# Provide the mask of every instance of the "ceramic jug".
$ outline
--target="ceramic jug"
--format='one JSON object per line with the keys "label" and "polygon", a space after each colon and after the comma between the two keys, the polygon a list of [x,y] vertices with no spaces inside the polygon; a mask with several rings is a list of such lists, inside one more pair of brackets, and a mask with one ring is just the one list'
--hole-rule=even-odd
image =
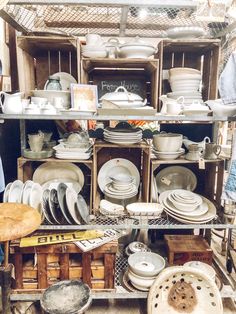
{"label": "ceramic jug", "polygon": [[176,99],[169,98],[165,95],[163,95],[158,98],[162,101],[163,104],[161,109],[161,113],[163,114],[178,115],[182,112],[183,108],[184,97],[182,96],[181,96]]}
{"label": "ceramic jug", "polygon": [[[22,114],[23,110],[23,106],[21,100],[21,93],[9,94],[6,93],[2,91],[0,93],[0,105],[4,114]],[[4,100],[2,102],[2,95],[4,96]]]}
{"label": "ceramic jug", "polygon": [[209,160],[213,160],[217,159],[221,151],[221,146],[214,143],[206,143],[205,148],[204,159]]}

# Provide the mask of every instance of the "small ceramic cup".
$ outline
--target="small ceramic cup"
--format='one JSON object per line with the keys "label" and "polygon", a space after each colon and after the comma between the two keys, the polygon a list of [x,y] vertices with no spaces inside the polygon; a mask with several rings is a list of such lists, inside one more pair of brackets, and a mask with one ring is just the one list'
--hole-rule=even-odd
{"label": "small ceramic cup", "polygon": [[213,160],[218,159],[218,157],[221,151],[221,146],[214,143],[207,143],[206,142],[205,147],[204,159],[209,160]]}

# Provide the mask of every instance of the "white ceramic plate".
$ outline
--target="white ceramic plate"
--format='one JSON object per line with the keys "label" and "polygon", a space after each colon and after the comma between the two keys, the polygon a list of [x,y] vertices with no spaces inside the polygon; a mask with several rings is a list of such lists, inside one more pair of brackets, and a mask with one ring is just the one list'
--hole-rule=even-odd
{"label": "white ceramic plate", "polygon": [[43,190],[40,184],[36,183],[33,183],[33,184],[30,191],[29,201],[29,205],[34,208],[38,210],[40,214],[42,213],[41,204],[42,204],[42,200]]}
{"label": "white ceramic plate", "polygon": [[58,209],[59,205],[57,194],[57,190],[55,189],[51,189],[49,195],[49,206],[50,212],[55,222],[55,223],[60,224],[60,220],[61,220],[60,214]]}
{"label": "white ceramic plate", "polygon": [[34,183],[33,181],[29,180],[27,181],[26,181],[24,185],[22,198],[21,202],[24,204],[29,205],[30,201],[30,195],[32,187]]}
{"label": "white ceramic plate", "polygon": [[12,183],[11,181],[10,183],[8,183],[4,191],[3,198],[3,202],[5,202],[3,203],[8,202],[9,194]]}
{"label": "white ceramic plate", "polygon": [[51,215],[49,205],[49,198],[50,192],[49,190],[45,190],[43,191],[42,202],[42,211],[44,216],[46,220],[49,224],[54,224],[54,221],[52,216]]}
{"label": "white ceramic plate", "polygon": [[195,26],[182,26],[180,27],[173,27],[169,29],[166,31],[167,37],[172,38],[198,38],[203,36],[206,34],[203,28]]}
{"label": "white ceramic plate", "polygon": [[60,208],[63,215],[68,224],[72,224],[73,222],[66,204],[66,191],[68,187],[66,184],[62,183],[61,182],[58,186],[57,190],[57,194]]}
{"label": "white ceramic plate", "polygon": [[[58,76],[60,79],[60,83],[62,87],[62,90],[65,91],[70,91],[70,85],[71,83],[75,83],[76,84],[77,82],[75,78],[70,74],[65,72],[58,72],[51,75]],[[46,90],[46,86],[48,82],[48,80],[47,80],[44,86],[44,90]]]}
{"label": "white ceramic plate", "polygon": [[71,188],[67,188],[66,191],[66,204],[69,212],[71,216],[76,224],[81,224],[79,213],[76,205],[77,203],[77,193]]}
{"label": "white ceramic plate", "polygon": [[159,172],[157,173],[156,177],[157,189],[159,193],[169,190],[179,189],[183,189],[187,190],[194,191],[197,185],[197,179],[195,174],[189,169],[185,167],[179,166],[170,166],[163,169]]}
{"label": "white ceramic plate", "polygon": [[162,213],[163,211],[163,206],[159,204],[155,203],[143,203],[141,202],[139,203],[135,202],[137,203],[128,204],[126,207],[127,211],[132,215],[158,215]]}
{"label": "white ceramic plate", "polygon": [[19,180],[15,180],[10,187],[8,198],[8,202],[21,203],[21,199],[22,191],[24,186],[23,182]]}
{"label": "white ceramic plate", "polygon": [[82,196],[83,195],[78,194],[77,197],[77,208],[79,212],[80,216],[82,220],[85,224],[88,224],[90,220],[89,217],[89,210],[86,202]]}
{"label": "white ceramic plate", "polygon": [[114,177],[117,173],[128,175],[132,177],[134,177],[135,181],[134,182],[136,185],[137,189],[138,189],[140,182],[140,175],[138,170],[136,166],[130,161],[126,159],[120,158],[116,158],[110,160],[103,165],[99,171],[98,176],[98,184],[101,191],[103,192],[105,187],[107,184],[112,182],[110,178],[110,177]]}
{"label": "white ceramic plate", "polygon": [[76,165],[72,163],[67,162],[58,164],[58,163],[51,162],[48,162],[41,164],[35,171],[33,175],[33,181],[42,185],[49,181],[56,180],[60,179],[62,183],[63,182],[65,181],[70,182],[78,182],[81,187],[82,188],[84,184],[84,177],[83,173],[80,168]]}

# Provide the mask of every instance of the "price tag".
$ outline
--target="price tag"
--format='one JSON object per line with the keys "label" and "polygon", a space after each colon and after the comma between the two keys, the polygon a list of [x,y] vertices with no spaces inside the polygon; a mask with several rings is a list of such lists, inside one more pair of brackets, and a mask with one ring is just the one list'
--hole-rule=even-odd
{"label": "price tag", "polygon": [[205,169],[205,160],[202,158],[200,158],[199,161],[199,169]]}
{"label": "price tag", "polygon": [[165,177],[163,177],[162,179],[161,177],[161,182],[169,186],[171,183],[171,181]]}

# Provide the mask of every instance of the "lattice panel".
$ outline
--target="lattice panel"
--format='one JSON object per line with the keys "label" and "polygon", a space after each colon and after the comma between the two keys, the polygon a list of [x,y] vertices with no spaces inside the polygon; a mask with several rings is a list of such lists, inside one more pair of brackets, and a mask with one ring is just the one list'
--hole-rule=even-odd
{"label": "lattice panel", "polygon": [[143,8],[136,6],[109,5],[105,6],[99,5],[74,5],[69,4],[59,5],[46,3],[41,5],[33,4],[29,4],[26,0],[25,4],[18,5],[16,4],[8,4],[4,9],[5,12],[4,19],[6,14],[18,24],[20,30],[24,29],[25,33],[34,32],[39,32],[65,34],[79,36],[83,36],[88,33],[97,33],[104,36],[134,36],[138,35],[144,37],[165,37],[165,32],[168,28],[178,26],[199,26],[205,29],[208,37],[212,37],[217,33],[225,28],[231,21],[220,23],[210,23],[197,20],[195,12],[192,8],[167,8],[149,7]]}

